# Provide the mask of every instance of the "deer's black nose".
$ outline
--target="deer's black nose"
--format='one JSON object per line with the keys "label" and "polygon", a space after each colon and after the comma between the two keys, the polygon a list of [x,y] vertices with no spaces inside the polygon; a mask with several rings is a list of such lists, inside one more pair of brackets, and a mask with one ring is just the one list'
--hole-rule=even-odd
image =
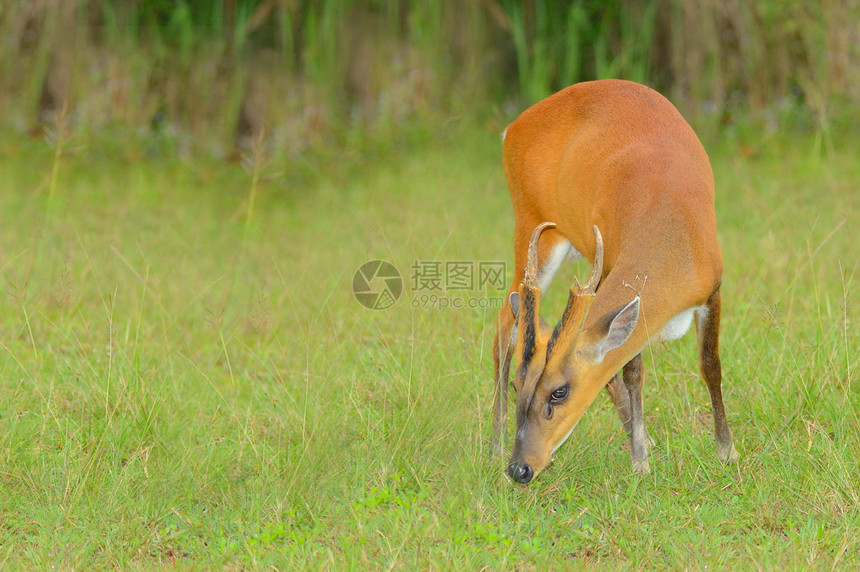
{"label": "deer's black nose", "polygon": [[532,479],[534,475],[533,469],[530,465],[523,463],[515,463],[517,462],[509,464],[507,472],[511,479],[521,484],[528,484]]}

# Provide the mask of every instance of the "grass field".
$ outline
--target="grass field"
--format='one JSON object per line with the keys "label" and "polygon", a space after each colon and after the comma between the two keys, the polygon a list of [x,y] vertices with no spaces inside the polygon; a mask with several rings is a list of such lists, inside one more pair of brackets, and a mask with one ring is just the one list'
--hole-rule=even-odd
{"label": "grass field", "polygon": [[[501,473],[505,461],[488,459],[492,398],[492,336],[499,291],[448,291],[443,299],[474,307],[436,308],[411,285],[414,261],[505,262],[511,275],[512,214],[500,165],[500,142],[494,129],[453,128],[426,142],[375,155],[272,161],[255,172],[204,160],[194,162],[71,139],[59,155],[44,140],[0,140],[0,568],[163,567],[503,569],[580,568],[857,568],[860,564],[860,286],[860,167],[855,136],[824,153],[813,136],[708,145],[716,177],[718,226],[725,260],[722,349],[726,406],[741,461],[727,468],[716,460],[707,393],[699,377],[693,336],[646,351],[645,416],[653,442],[650,476],[633,476],[623,433],[608,399],[601,394],[548,469],[529,487],[514,485]],[[371,259],[386,259],[400,269],[406,286],[401,300],[389,310],[367,311],[351,295],[353,272]],[[560,315],[571,275],[588,271],[583,265],[563,268],[550,291],[546,318]]]}

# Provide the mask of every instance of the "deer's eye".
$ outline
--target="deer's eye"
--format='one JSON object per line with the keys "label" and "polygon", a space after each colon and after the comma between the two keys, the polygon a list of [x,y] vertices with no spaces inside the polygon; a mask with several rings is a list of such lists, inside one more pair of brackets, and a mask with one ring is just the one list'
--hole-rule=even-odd
{"label": "deer's eye", "polygon": [[567,397],[569,389],[569,385],[564,385],[554,390],[550,395],[550,402],[555,403],[561,402]]}

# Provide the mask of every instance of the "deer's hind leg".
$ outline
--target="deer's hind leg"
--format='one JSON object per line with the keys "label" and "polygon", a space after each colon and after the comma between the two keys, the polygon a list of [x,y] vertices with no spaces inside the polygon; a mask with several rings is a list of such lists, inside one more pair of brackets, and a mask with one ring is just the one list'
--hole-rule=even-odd
{"label": "deer's hind leg", "polygon": [[712,408],[718,457],[724,463],[737,461],[738,454],[733,444],[731,432],[727,424],[721,389],[721,364],[719,356],[719,342],[721,299],[719,289],[710,296],[703,310],[697,311],[696,318],[700,358],[700,370],[709,392]]}

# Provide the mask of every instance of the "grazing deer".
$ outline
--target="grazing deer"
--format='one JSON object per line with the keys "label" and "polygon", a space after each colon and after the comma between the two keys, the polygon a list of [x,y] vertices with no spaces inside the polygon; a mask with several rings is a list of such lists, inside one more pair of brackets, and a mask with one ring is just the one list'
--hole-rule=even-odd
{"label": "grazing deer", "polygon": [[[627,81],[605,80],[575,84],[526,109],[507,129],[504,136],[504,166],[515,214],[515,272],[510,294],[498,316],[494,352],[496,386],[494,424],[496,450],[502,451],[507,412],[507,390],[511,358],[516,350],[517,364],[513,384],[517,392],[516,418],[517,432],[507,473],[516,482],[527,484],[550,462],[552,454],[564,442],[601,389],[607,387],[630,436],[633,471],[643,474],[649,471],[641,392],[643,380],[642,351],[649,342],[681,338],[695,318],[699,345],[700,369],[711,397],[718,457],[726,463],[737,459],[723,405],[718,340],[720,324],[722,258],[716,235],[713,177],[707,155],[692,129],[668,100],[646,86]],[[539,318],[540,299],[563,260],[592,259],[592,272],[584,287],[574,283],[565,311],[553,330]]]}

